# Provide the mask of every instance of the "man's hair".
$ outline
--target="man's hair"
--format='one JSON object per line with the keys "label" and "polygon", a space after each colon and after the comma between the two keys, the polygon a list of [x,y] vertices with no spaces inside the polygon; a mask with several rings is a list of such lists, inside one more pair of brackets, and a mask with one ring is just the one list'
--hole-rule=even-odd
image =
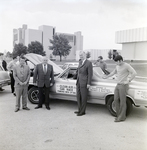
{"label": "man's hair", "polygon": [[21,60],[22,59],[27,59],[23,56],[25,55],[20,55]]}
{"label": "man's hair", "polygon": [[102,58],[104,57],[100,56],[97,58],[104,59]]}
{"label": "man's hair", "polygon": [[13,60],[17,58],[16,56],[13,56]]}
{"label": "man's hair", "polygon": [[79,54],[86,54],[86,52],[82,50],[81,51],[80,49]]}
{"label": "man's hair", "polygon": [[120,61],[122,60],[123,62],[123,57],[121,55],[117,55],[114,59],[114,61],[117,61],[115,62]]}

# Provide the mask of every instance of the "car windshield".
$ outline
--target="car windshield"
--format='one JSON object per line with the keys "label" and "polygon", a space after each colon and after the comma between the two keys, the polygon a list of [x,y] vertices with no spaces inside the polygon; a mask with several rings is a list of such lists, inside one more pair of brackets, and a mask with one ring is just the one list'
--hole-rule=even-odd
{"label": "car windshield", "polygon": [[[74,80],[76,79],[76,74],[77,68],[71,68],[73,67],[69,68],[59,77],[62,78],[66,78]],[[93,81],[97,81],[101,78],[103,78],[101,77],[105,74],[104,73],[100,67],[94,66],[93,69],[93,75],[92,79]]]}
{"label": "car windshield", "polygon": [[97,66],[93,66],[93,72],[99,76],[100,76],[100,77],[104,75],[104,73],[101,68]]}

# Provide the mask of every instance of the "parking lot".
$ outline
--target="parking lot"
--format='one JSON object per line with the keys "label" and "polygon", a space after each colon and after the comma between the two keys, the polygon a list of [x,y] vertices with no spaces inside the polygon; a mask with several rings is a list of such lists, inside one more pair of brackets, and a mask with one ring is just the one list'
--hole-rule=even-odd
{"label": "parking lot", "polygon": [[34,109],[35,105],[28,102],[28,107],[32,110],[28,111],[21,109],[18,113],[14,112],[15,106],[15,98],[10,91],[10,87],[6,86],[4,91],[0,93],[0,150],[84,150],[82,149],[89,150],[143,150],[147,150],[147,108],[142,107],[138,108],[134,108],[131,114],[127,118],[126,122],[114,123],[114,117],[110,115],[106,107],[101,105],[88,104],[87,111],[85,116],[76,116],[74,112],[77,108],[77,104],[74,102],[56,100],[51,102],[51,110],[49,111],[44,108],[37,110]]}

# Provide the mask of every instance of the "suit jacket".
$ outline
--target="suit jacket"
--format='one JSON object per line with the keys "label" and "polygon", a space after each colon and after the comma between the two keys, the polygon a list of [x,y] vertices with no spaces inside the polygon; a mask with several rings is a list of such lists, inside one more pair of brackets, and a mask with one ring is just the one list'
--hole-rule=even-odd
{"label": "suit jacket", "polygon": [[15,67],[13,67],[13,76],[15,80],[15,87],[17,87],[21,85],[18,83],[23,82],[21,83],[27,82],[27,87],[29,82],[30,76],[30,69],[28,65],[24,65],[24,68],[21,68],[20,65],[15,65]]}
{"label": "suit jacket", "polygon": [[41,64],[38,64],[35,69],[34,74],[33,83],[36,83],[37,82],[38,87],[43,87],[45,84],[46,87],[50,87],[51,82],[53,85],[54,83],[54,79],[53,66],[49,64],[47,64],[47,71],[45,75],[44,73],[43,66],[42,62]]}
{"label": "suit jacket", "polygon": [[79,63],[79,66],[77,70],[77,83],[75,84],[78,84],[79,83],[81,87],[86,87],[88,83],[90,86],[91,82],[93,73],[93,69],[92,64],[89,60],[85,60],[85,61],[81,66]]}

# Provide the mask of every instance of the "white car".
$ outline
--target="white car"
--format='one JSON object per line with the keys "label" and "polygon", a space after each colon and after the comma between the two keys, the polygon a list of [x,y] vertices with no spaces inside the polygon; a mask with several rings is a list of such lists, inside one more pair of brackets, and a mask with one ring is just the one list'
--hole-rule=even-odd
{"label": "white car", "polygon": [[[93,67],[93,74],[91,87],[89,88],[88,97],[88,102],[91,103],[101,104],[106,105],[110,113],[115,116],[116,114],[115,110],[114,97],[114,90],[117,83],[116,81],[116,77],[111,77],[107,79],[103,79],[100,77],[104,74],[100,67],[94,66]],[[77,68],[76,66],[71,66],[62,71],[60,70],[61,68],[54,63],[52,63],[54,69],[55,68],[56,68],[55,72],[61,72],[55,78],[55,84],[51,87],[50,92],[50,98],[55,100],[58,99],[76,101],[76,82],[75,75]],[[129,82],[129,88],[127,92],[127,109],[126,111],[128,115],[131,111],[133,105],[138,107],[139,106],[147,106],[147,81],[144,80],[140,78],[136,78],[138,79],[134,79],[130,84]],[[38,92],[38,87],[34,85],[31,77],[29,84],[28,99],[33,103],[37,104],[39,100],[38,101],[38,96],[39,90]],[[30,57],[33,63],[33,58]],[[38,63],[37,61],[36,64]]]}
{"label": "white car", "polygon": [[0,88],[4,87],[2,86],[10,85],[10,79],[9,72],[4,70],[2,66],[0,64]]}

